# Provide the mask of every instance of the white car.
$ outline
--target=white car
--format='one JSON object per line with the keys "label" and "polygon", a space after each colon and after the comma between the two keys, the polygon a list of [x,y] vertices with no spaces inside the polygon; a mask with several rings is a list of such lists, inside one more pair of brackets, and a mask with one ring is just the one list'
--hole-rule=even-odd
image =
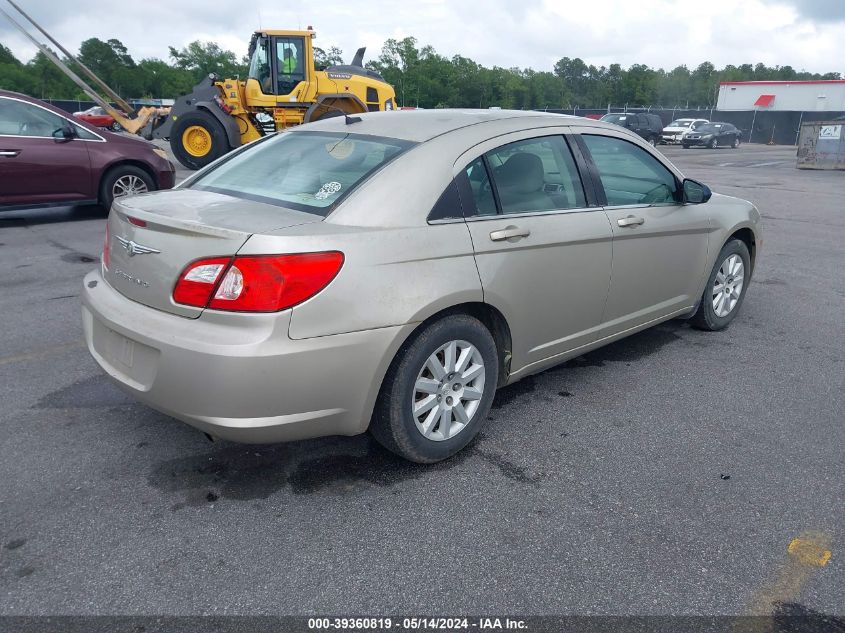
{"label": "white car", "polygon": [[682,118],[673,121],[663,129],[662,136],[662,142],[666,144],[680,144],[683,136],[688,132],[696,130],[701,125],[710,122],[705,119]]}

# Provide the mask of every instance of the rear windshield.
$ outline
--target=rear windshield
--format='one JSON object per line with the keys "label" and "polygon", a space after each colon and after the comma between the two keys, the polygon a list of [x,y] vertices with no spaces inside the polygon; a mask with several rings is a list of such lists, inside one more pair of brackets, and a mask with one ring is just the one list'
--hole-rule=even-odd
{"label": "rear windshield", "polygon": [[349,193],[372,173],[414,144],[408,141],[363,135],[298,131],[282,133],[234,156],[191,183],[189,188],[210,191],[290,208],[325,216]]}

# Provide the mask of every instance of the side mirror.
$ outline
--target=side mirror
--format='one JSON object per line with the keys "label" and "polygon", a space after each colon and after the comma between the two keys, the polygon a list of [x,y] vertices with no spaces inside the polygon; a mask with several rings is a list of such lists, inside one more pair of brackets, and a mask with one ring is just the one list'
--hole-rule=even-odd
{"label": "side mirror", "polygon": [[71,126],[66,124],[62,127],[54,131],[52,136],[56,142],[61,143],[67,142],[71,140],[77,136],[75,129]]}
{"label": "side mirror", "polygon": [[684,179],[683,184],[684,204],[700,204],[708,202],[712,195],[712,192],[708,186],[702,183],[692,179]]}

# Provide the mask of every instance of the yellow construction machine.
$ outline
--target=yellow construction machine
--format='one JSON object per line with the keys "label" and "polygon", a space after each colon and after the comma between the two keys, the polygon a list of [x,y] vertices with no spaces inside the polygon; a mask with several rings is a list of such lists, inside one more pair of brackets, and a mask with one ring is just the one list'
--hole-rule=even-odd
{"label": "yellow construction machine", "polygon": [[315,70],[313,44],[316,33],[310,26],[307,30],[260,30],[253,33],[249,48],[250,61],[247,79],[220,79],[212,74],[196,85],[191,93],[177,98],[171,108],[142,107],[136,110],[58,43],[12,0],[6,1],[46,37],[97,86],[92,88],[46,46],[41,43],[4,10],[0,12],[30,40],[84,92],[106,111],[128,132],[150,139],[168,139],[174,156],[186,167],[198,170],[236,147],[286,128],[328,117],[395,109],[395,90],[377,73],[363,67],[364,48],[359,49],[350,64],[330,67],[321,71]]}

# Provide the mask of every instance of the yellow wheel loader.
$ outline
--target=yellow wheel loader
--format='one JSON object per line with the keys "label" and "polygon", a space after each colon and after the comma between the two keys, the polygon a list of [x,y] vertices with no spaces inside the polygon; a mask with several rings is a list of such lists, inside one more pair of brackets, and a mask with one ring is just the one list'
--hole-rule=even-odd
{"label": "yellow wheel loader", "polygon": [[174,156],[186,167],[199,169],[236,147],[288,127],[332,116],[350,115],[371,111],[391,110],[395,108],[395,91],[375,72],[364,68],[362,62],[364,49],[359,49],[350,65],[330,67],[323,71],[315,70],[312,41],[316,33],[310,29],[305,31],[262,30],[253,33],[249,51],[250,62],[247,80],[219,79],[211,75],[196,86],[191,94],[178,98],[166,117],[153,119],[139,132],[147,138],[169,139]]}
{"label": "yellow wheel loader", "polygon": [[[96,85],[97,89],[91,87],[46,46],[40,42],[1,7],[0,12],[35,45],[86,94],[112,116],[125,131],[152,139],[168,139],[174,155],[186,168],[199,169],[236,147],[288,127],[328,117],[395,109],[395,91],[379,74],[363,67],[364,48],[359,49],[350,64],[330,67],[319,72],[314,67],[313,39],[317,36],[310,26],[306,31],[262,30],[253,33],[249,49],[250,64],[247,79],[221,79],[211,75],[197,85],[190,94],[176,98],[172,108],[145,107],[136,110],[56,41],[12,0],[6,1],[46,37]],[[123,112],[114,107],[100,92],[113,101]]]}

